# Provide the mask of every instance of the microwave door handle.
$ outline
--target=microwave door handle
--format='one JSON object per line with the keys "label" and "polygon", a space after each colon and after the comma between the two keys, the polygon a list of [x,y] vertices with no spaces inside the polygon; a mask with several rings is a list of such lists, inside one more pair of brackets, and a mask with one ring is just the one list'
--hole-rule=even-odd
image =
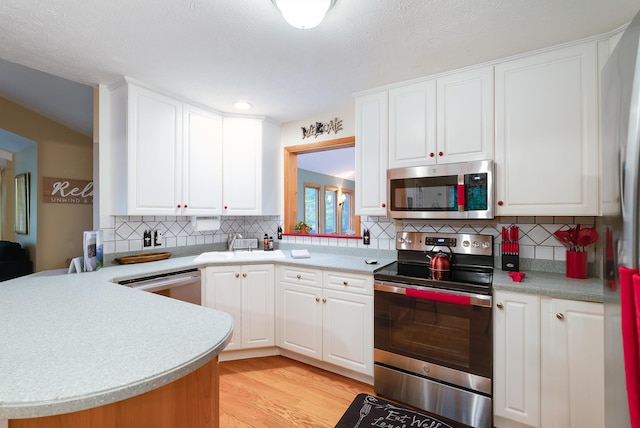
{"label": "microwave door handle", "polygon": [[457,195],[458,211],[463,212],[465,209],[466,202],[465,197],[465,190],[464,175],[458,175]]}

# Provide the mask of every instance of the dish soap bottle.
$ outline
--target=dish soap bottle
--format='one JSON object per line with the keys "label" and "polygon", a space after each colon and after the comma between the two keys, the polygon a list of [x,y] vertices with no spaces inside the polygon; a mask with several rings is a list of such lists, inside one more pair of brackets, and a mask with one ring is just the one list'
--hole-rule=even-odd
{"label": "dish soap bottle", "polygon": [[263,240],[263,248],[266,252],[269,248],[269,239],[267,234],[265,233]]}

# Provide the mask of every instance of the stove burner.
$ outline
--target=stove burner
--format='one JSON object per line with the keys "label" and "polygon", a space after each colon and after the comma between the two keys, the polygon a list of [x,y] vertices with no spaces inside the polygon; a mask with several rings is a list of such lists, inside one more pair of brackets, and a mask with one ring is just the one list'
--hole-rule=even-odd
{"label": "stove burner", "polygon": [[[374,274],[374,280],[396,283],[400,286],[419,286],[444,289],[490,295],[493,275],[493,237],[489,235],[447,234],[412,232],[398,232],[397,237],[398,261],[377,270]],[[452,255],[452,260],[450,274],[448,279],[432,279],[435,277],[426,256],[437,253],[442,247],[432,243],[441,242],[454,246],[447,246]]]}

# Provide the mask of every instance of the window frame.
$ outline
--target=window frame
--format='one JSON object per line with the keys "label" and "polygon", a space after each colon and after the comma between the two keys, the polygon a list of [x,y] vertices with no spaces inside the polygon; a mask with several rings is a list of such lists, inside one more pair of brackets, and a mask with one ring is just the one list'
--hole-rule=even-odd
{"label": "window frame", "polygon": [[[298,154],[303,154],[350,147],[355,147],[355,137],[349,137],[308,144],[290,146],[284,147],[284,221],[283,234],[295,234],[293,227],[298,218],[298,208],[297,158]],[[355,229],[355,235],[331,235],[331,237],[342,238],[356,238],[361,239],[361,218],[354,213]]]}

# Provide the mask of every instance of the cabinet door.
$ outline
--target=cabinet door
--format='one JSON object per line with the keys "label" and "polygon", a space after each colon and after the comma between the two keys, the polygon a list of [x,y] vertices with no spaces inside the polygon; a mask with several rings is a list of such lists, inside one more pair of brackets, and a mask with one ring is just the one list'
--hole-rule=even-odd
{"label": "cabinet door", "polygon": [[223,209],[225,215],[261,215],[262,197],[261,187],[262,167],[262,121],[257,119],[230,117],[223,120]]}
{"label": "cabinet door", "polygon": [[206,279],[204,293],[203,306],[212,308],[229,313],[233,319],[234,325],[232,336],[230,341],[225,350],[235,350],[241,348],[242,338],[242,291],[241,270],[239,266],[215,266],[205,268]]}
{"label": "cabinet door", "polygon": [[493,159],[494,153],[494,102],[493,67],[485,67],[438,78],[437,84],[437,163],[444,163],[460,162]]}
{"label": "cabinet door", "polygon": [[495,427],[510,427],[510,420],[533,427],[540,427],[540,337],[539,316],[540,312],[539,297],[535,295],[505,292],[495,292],[494,325],[494,423]]}
{"label": "cabinet door", "polygon": [[389,168],[393,168],[413,166],[435,164],[437,155],[442,157],[443,153],[436,153],[436,81],[432,80],[402,87],[389,91]]}
{"label": "cabinet door", "polygon": [[175,215],[179,213],[178,205],[181,197],[182,153],[182,104],[176,100],[130,84],[128,103],[129,124],[127,132],[128,176],[128,196],[127,211],[129,215]]}
{"label": "cabinet door", "polygon": [[368,375],[373,376],[373,297],[324,289],[323,294],[323,360],[330,363]]}
{"label": "cabinet door", "polygon": [[533,55],[499,64],[495,67],[496,117],[496,169],[497,215],[597,215],[598,187],[598,131],[596,47],[594,42]]}
{"label": "cabinet door", "polygon": [[386,216],[386,170],[388,166],[388,100],[387,91],[375,94],[360,97],[356,99],[356,119],[355,170],[356,174],[355,187],[355,215]]}
{"label": "cabinet door", "polygon": [[281,282],[279,297],[280,301],[278,312],[278,346],[285,349],[320,360],[322,359],[322,321],[321,288],[286,282]]}
{"label": "cabinet door", "polygon": [[184,105],[183,123],[184,135],[183,140],[182,197],[180,203],[183,215],[222,215],[222,118],[218,115],[195,107]]}
{"label": "cabinet door", "polygon": [[547,317],[550,321],[548,332],[543,330],[542,416],[542,427],[605,427],[604,412],[604,337],[603,304],[559,299],[545,299],[542,304],[549,310],[543,310],[543,317]]}
{"label": "cabinet door", "polygon": [[249,265],[242,268],[242,349],[257,347],[275,346],[275,304],[274,265]]}

